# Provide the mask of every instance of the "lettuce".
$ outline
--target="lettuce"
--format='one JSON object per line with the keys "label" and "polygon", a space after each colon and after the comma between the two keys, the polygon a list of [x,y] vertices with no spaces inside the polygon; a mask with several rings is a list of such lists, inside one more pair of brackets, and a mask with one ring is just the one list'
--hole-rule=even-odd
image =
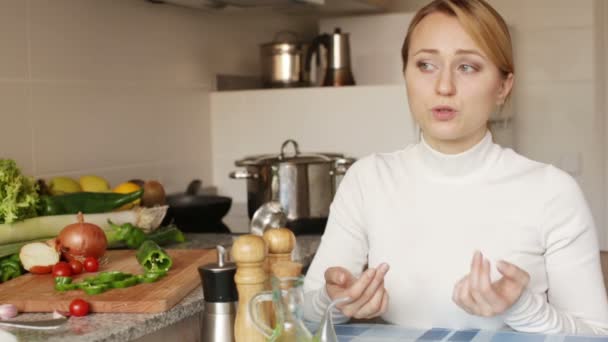
{"label": "lettuce", "polygon": [[0,159],[0,223],[10,223],[37,216],[36,210],[39,198],[35,181],[31,178],[23,175],[13,159]]}

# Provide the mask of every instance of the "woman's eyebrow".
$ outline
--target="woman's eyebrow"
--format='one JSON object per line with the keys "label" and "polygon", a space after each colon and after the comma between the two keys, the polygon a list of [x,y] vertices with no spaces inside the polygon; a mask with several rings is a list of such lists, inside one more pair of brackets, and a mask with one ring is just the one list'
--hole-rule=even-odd
{"label": "woman's eyebrow", "polygon": [[455,53],[456,55],[471,54],[476,55],[484,59],[486,59],[486,57],[476,50],[464,49],[457,49]]}
{"label": "woman's eyebrow", "polygon": [[[479,51],[470,49],[459,49],[455,51],[455,55],[462,55],[471,54],[476,55],[484,59],[486,59],[486,57],[482,55]],[[439,54],[439,50],[435,49],[424,48],[417,51],[412,55],[415,56],[421,53],[438,54]]]}

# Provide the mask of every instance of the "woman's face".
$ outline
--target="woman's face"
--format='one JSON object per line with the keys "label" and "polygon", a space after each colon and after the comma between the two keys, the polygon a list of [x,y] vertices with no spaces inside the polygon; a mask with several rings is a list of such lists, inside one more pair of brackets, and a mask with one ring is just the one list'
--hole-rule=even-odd
{"label": "woman's face", "polygon": [[433,13],[424,18],[417,26],[411,36],[408,59],[405,76],[410,109],[422,131],[426,141],[437,150],[446,153],[460,153],[473,146],[485,136],[487,122],[490,114],[496,110],[497,106],[502,104],[511,89],[513,80],[512,74],[504,78],[495,64],[493,64],[462,27],[457,18],[441,13]]}

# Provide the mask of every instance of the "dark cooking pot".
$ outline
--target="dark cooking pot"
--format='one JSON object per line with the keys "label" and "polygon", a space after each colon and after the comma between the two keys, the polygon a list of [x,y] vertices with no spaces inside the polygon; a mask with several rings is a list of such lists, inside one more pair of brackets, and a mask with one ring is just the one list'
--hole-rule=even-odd
{"label": "dark cooking pot", "polygon": [[183,232],[211,233],[230,233],[230,231],[221,221],[231,207],[232,199],[228,197],[213,195],[199,195],[198,192],[202,183],[198,180],[194,180],[188,187],[186,193],[171,194],[167,196],[168,211],[165,219],[163,223],[167,224],[173,221]]}

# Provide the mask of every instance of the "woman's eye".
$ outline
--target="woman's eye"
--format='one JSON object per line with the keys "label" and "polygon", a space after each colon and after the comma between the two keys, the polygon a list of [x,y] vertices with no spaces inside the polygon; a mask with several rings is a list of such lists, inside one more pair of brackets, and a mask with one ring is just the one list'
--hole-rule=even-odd
{"label": "woman's eye", "polygon": [[434,68],[435,67],[431,64],[426,62],[418,62],[417,65],[418,69],[422,71],[432,71]]}
{"label": "woman's eye", "polygon": [[459,66],[459,68],[460,70],[466,73],[472,73],[478,70],[473,66],[468,64],[463,64]]}

